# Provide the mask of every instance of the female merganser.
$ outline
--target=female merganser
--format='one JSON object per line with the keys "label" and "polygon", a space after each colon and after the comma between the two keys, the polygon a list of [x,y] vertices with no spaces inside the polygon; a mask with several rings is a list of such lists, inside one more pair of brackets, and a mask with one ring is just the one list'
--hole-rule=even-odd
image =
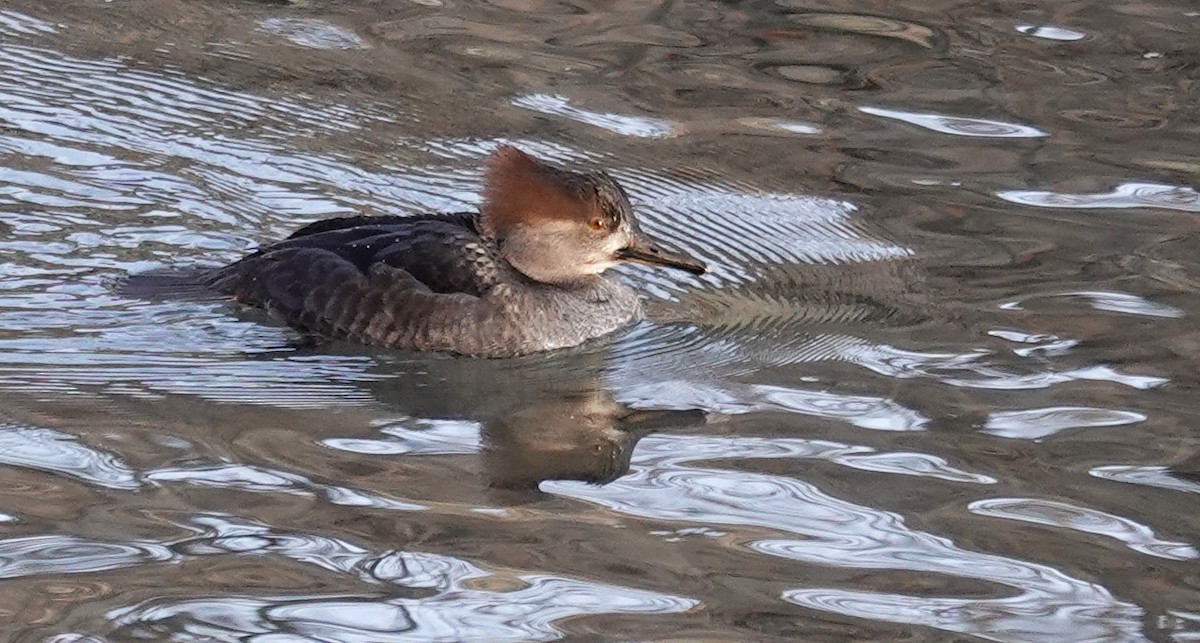
{"label": "female merganser", "polygon": [[[639,230],[626,192],[603,171],[575,172],[554,167],[506,144],[490,155],[484,182],[484,202],[479,212],[406,216],[361,216],[318,221],[228,266],[193,273],[188,282],[266,310],[305,333],[393,348],[498,358],[569,347],[612,332],[641,316],[641,305],[635,291],[605,271],[622,259],[672,267],[701,275],[706,269],[702,263],[661,248]],[[172,285],[184,290],[183,280],[147,275],[127,279],[125,293],[171,295]]]}

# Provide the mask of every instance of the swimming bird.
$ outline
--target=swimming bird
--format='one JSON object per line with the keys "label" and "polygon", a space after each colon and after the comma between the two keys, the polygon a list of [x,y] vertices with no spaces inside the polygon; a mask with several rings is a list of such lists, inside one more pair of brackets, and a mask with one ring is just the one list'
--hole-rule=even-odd
{"label": "swimming bird", "polygon": [[502,358],[574,346],[616,331],[643,314],[637,292],[607,271],[619,262],[632,261],[676,268],[695,274],[705,273],[704,263],[663,248],[641,231],[626,192],[604,171],[575,171],[557,167],[505,144],[490,155],[484,176],[483,202],[478,212],[336,218],[314,222],[234,263],[179,279],[156,275],[132,276],[123,287],[125,294],[160,296],[201,287],[251,306],[263,308],[291,326],[312,336],[342,339],[396,349],[445,352],[488,358]]}

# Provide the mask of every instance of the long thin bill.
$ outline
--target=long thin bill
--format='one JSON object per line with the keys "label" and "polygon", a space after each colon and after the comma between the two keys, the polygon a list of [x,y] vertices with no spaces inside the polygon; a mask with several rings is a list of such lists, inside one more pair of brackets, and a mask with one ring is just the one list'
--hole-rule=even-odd
{"label": "long thin bill", "polygon": [[659,265],[683,270],[693,274],[704,274],[707,270],[705,264],[682,254],[669,251],[662,248],[644,236],[636,238],[625,248],[618,252],[618,258],[633,261],[654,265]]}

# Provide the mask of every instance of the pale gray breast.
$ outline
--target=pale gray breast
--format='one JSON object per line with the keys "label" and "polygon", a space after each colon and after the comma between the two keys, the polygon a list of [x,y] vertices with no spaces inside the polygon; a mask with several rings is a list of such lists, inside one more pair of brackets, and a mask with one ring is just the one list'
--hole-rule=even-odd
{"label": "pale gray breast", "polygon": [[529,284],[512,294],[511,305],[506,307],[523,340],[541,350],[546,350],[571,346],[614,332],[642,316],[642,308],[636,292],[613,276],[598,277],[585,286],[570,288],[545,285]]}

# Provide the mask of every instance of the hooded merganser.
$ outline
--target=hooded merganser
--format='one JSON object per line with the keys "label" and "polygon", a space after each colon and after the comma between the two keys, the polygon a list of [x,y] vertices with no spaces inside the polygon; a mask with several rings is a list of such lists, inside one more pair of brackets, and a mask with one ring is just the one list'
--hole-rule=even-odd
{"label": "hooded merganser", "polygon": [[[409,216],[361,216],[318,221],[230,265],[199,273],[201,285],[249,305],[264,308],[294,327],[311,334],[393,348],[499,358],[568,347],[613,332],[641,315],[641,304],[633,289],[604,272],[621,260],[669,266],[702,275],[704,264],[661,248],[640,231],[625,191],[606,172],[573,172],[552,166],[506,144],[491,154],[485,175],[483,204],[479,212]],[[136,277],[126,284],[125,292],[154,291],[153,277],[138,285]]]}

